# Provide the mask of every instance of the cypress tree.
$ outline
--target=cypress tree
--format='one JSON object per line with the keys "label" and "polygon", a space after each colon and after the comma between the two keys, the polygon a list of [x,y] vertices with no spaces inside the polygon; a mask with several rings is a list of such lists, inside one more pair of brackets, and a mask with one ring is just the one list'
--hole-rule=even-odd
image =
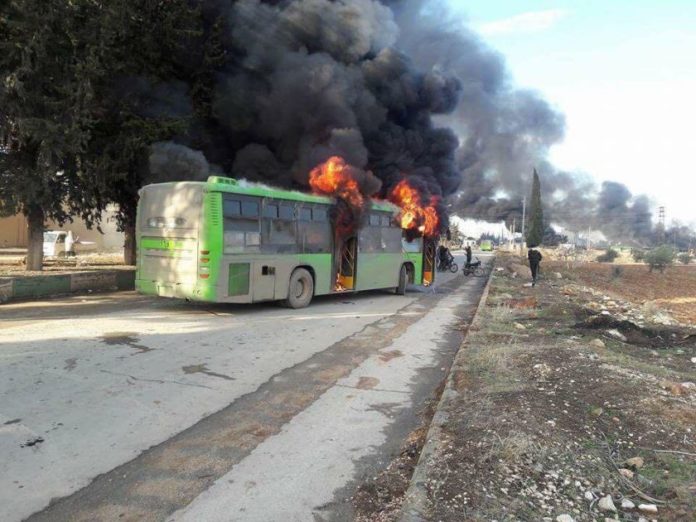
{"label": "cypress tree", "polygon": [[544,233],[543,216],[543,210],[541,196],[540,180],[536,169],[534,169],[533,176],[532,191],[531,195],[529,212],[527,221],[526,242],[529,247],[534,247],[539,246],[542,242]]}

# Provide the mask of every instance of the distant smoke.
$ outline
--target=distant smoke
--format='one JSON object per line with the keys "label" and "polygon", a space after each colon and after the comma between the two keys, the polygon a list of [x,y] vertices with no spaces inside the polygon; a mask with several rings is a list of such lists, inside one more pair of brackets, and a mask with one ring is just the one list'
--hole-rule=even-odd
{"label": "distant smoke", "polygon": [[611,236],[620,237],[647,237],[652,231],[652,225],[649,201],[645,195],[633,198],[631,193],[625,185],[614,182],[604,182],[599,193],[597,213],[598,222],[596,226],[602,228],[604,232]]}
{"label": "distant smoke", "polygon": [[[190,60],[202,62],[213,43],[216,56],[223,57],[211,80],[206,110],[193,100],[180,103],[183,112],[192,113],[190,128],[175,140],[203,152],[206,158],[231,175],[281,186],[307,189],[309,171],[336,154],[358,169],[371,172],[382,181],[380,195],[387,195],[404,176],[427,197],[441,197],[440,213],[447,209],[463,216],[495,220],[522,217],[521,198],[529,192],[533,167],[539,171],[549,219],[564,224],[610,224],[611,233],[640,235],[650,228],[648,199],[621,194],[617,205],[611,204],[613,187],[600,191],[589,179],[559,171],[546,161],[549,148],[564,137],[565,119],[535,92],[513,88],[502,57],[488,47],[458,19],[448,20],[447,8],[436,0],[297,0],[293,1],[217,0],[200,3],[205,29],[199,49],[191,49]],[[156,149],[150,164],[163,173],[163,159],[175,162],[166,172],[175,173],[189,161],[197,174],[206,171],[200,159],[176,149]],[[150,104],[157,110],[167,109],[182,93],[179,83],[163,90],[161,103]],[[182,70],[196,70],[198,64],[182,63]]]}

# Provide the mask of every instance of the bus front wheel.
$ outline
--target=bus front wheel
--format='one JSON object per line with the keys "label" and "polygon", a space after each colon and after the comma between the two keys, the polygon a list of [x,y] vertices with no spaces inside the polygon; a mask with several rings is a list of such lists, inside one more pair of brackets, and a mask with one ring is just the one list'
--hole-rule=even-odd
{"label": "bus front wheel", "polygon": [[396,289],[396,295],[405,295],[406,291],[406,287],[408,282],[408,271],[406,266],[402,264],[400,271],[398,285]]}
{"label": "bus front wheel", "polygon": [[307,307],[310,303],[313,297],[314,285],[311,274],[306,269],[298,268],[292,272],[289,283],[288,297],[284,302],[285,306],[296,309]]}

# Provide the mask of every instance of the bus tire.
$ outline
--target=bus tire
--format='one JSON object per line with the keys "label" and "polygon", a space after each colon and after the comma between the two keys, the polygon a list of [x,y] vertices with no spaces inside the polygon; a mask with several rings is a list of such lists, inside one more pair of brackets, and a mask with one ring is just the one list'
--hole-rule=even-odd
{"label": "bus tire", "polygon": [[405,295],[406,291],[406,287],[408,282],[408,271],[406,265],[402,265],[400,270],[399,277],[399,283],[396,289],[396,295]]}
{"label": "bus tire", "polygon": [[314,290],[314,283],[311,275],[306,269],[298,268],[293,271],[290,278],[287,299],[282,303],[287,307],[295,309],[307,307],[310,303],[312,299]]}

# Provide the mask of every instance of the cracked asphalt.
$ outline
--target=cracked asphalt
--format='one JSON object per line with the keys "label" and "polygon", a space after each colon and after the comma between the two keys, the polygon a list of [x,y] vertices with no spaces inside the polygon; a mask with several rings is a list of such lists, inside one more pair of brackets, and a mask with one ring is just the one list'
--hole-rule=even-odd
{"label": "cracked asphalt", "polygon": [[34,520],[191,520],[351,520],[348,499],[362,478],[388,464],[405,436],[418,422],[418,412],[442,380],[462,337],[460,326],[474,310],[485,280],[441,273],[434,289],[410,292],[404,297],[381,291],[317,298],[307,310],[287,310],[272,304],[239,306],[191,304],[124,293],[82,296],[0,306],[0,519],[5,521]]}

